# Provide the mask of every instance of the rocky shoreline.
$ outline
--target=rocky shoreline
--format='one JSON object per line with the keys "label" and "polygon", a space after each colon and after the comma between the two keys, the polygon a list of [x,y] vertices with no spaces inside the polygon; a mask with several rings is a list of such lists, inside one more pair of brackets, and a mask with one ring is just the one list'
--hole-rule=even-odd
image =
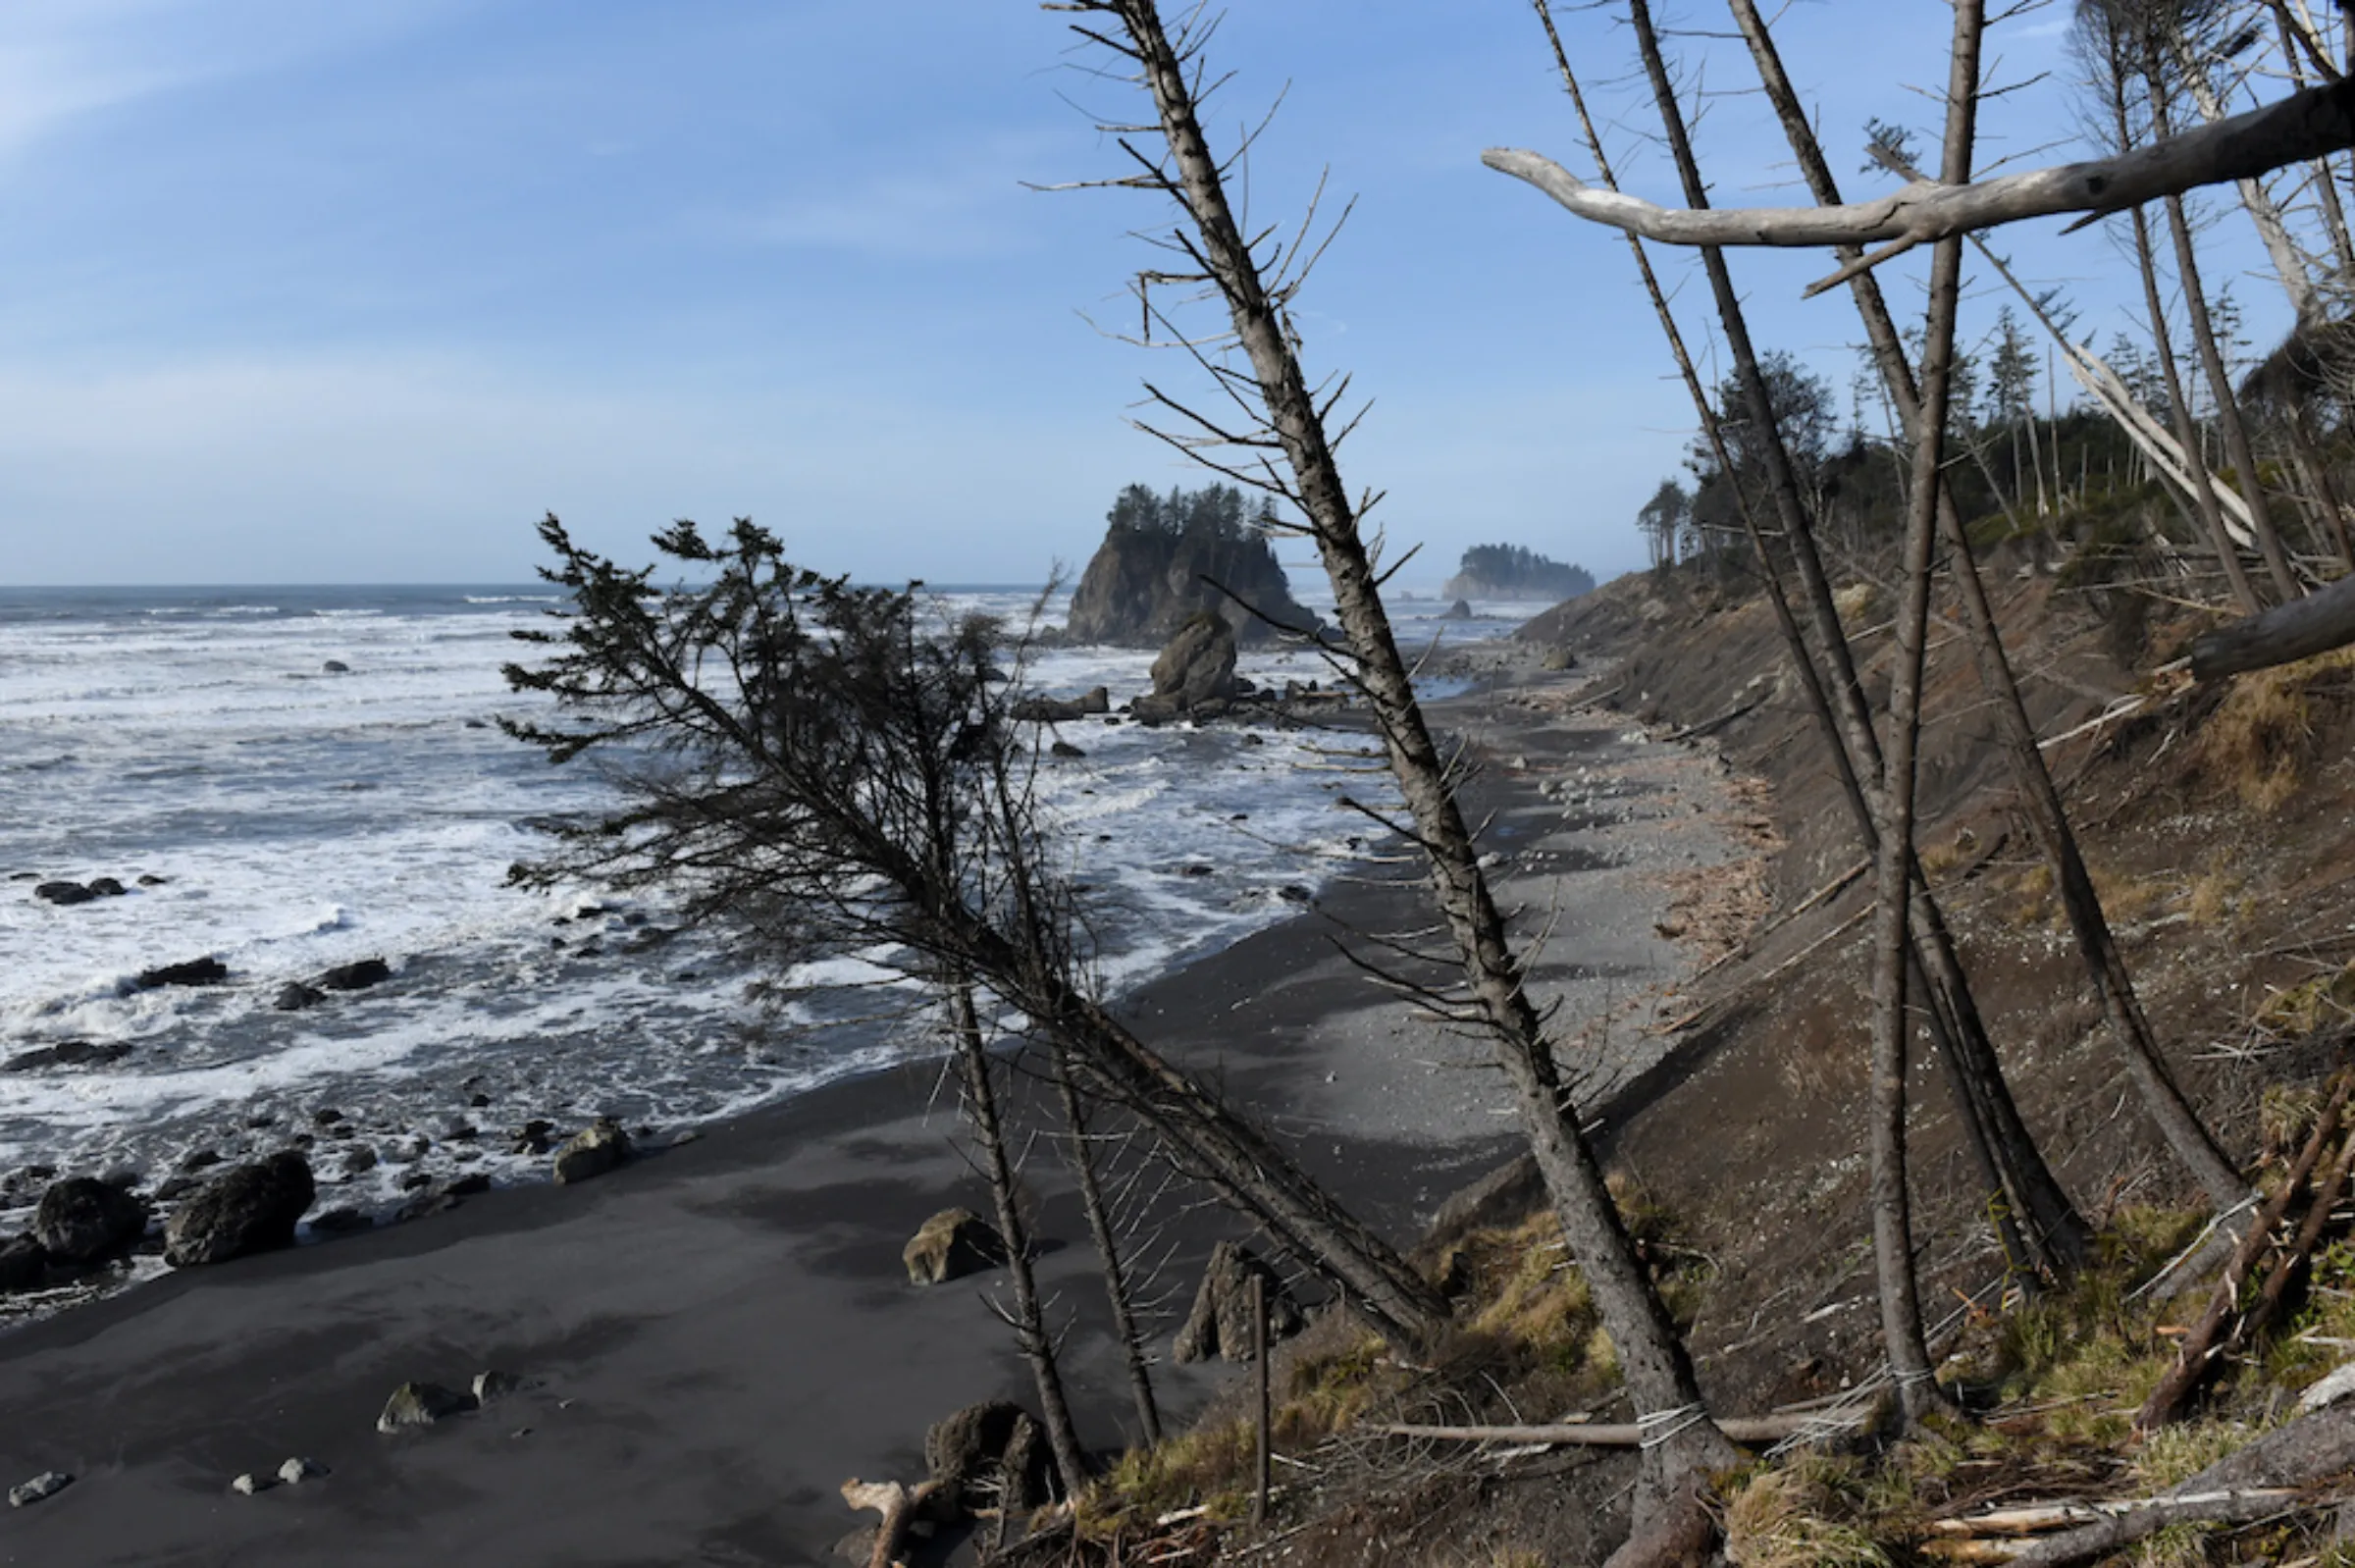
{"label": "rocky shoreline", "polygon": [[[685,1147],[649,1149],[586,1187],[512,1187],[416,1224],[172,1275],[0,1335],[0,1478],[75,1475],[74,1487],[0,1517],[0,1561],[310,1563],[404,1562],[431,1551],[591,1563],[688,1559],[815,1562],[854,1522],[837,1491],[845,1476],[916,1478],[926,1426],[957,1410],[1023,1396],[1020,1364],[973,1286],[912,1287],[901,1248],[928,1216],[978,1199],[927,1064],[824,1086]],[[1330,944],[1335,931],[1400,928],[1422,917],[1409,867],[1376,865],[1333,885],[1312,911],[1137,991],[1123,1010],[1288,1139],[1313,1173],[1383,1228],[1404,1236],[1510,1145],[1494,1078],[1462,1048],[1371,993]],[[1720,771],[1706,754],[1631,739],[1621,718],[1574,708],[1566,680],[1515,666],[1486,691],[1434,708],[1489,764],[1485,802],[1514,894],[1556,929],[1535,980],[1564,1000],[1591,1082],[1634,1082],[1660,1054],[1644,1023],[1674,1005],[1667,991],[1687,961],[1665,935],[1673,877],[1739,860]],[[1041,1282],[1077,1312],[1070,1372],[1090,1444],[1118,1445],[1122,1374],[1102,1340],[1073,1197],[1041,1163],[1033,1194],[1048,1242]],[[537,1380],[530,1423],[459,1419],[373,1432],[389,1388],[462,1376],[468,1363]],[[1232,1223],[1198,1208],[1174,1221],[1168,1288],[1184,1300]],[[291,1452],[326,1468],[322,1478],[247,1502],[229,1484]],[[1220,1386],[1216,1367],[1165,1367],[1166,1397],[1180,1411]]]}

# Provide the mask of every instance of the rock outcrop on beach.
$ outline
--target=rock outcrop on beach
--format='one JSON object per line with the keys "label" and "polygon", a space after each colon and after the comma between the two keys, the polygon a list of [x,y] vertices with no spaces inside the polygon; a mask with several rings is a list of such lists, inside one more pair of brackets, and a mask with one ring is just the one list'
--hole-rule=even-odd
{"label": "rock outcrop on beach", "polygon": [[1052,1457],[1040,1422],[1020,1406],[1005,1401],[989,1401],[965,1408],[928,1428],[924,1442],[925,1461],[936,1499],[950,1511],[962,1510],[984,1496],[1010,1510],[1028,1510],[1052,1500]]}
{"label": "rock outcrop on beach", "polygon": [[127,1248],[143,1234],[148,1215],[143,1204],[119,1187],[91,1177],[73,1177],[55,1182],[45,1192],[35,1212],[30,1235],[51,1258],[70,1263],[94,1263]]}
{"label": "rock outcrop on beach", "polygon": [[1276,1272],[1247,1248],[1222,1240],[1214,1248],[1191,1310],[1175,1338],[1172,1351],[1177,1362],[1189,1363],[1217,1357],[1234,1363],[1251,1359],[1253,1340],[1251,1281],[1255,1276],[1262,1281],[1269,1323],[1268,1337],[1270,1344],[1298,1333],[1305,1325],[1305,1317]]}
{"label": "rock outcrop on beach", "polygon": [[600,1118],[588,1128],[577,1134],[561,1147],[554,1158],[552,1173],[558,1184],[571,1184],[606,1174],[628,1161],[632,1152],[629,1137],[619,1124],[608,1118]]}
{"label": "rock outcrop on beach", "polygon": [[1271,625],[1305,630],[1318,626],[1318,616],[1295,601],[1262,524],[1243,518],[1240,493],[1214,485],[1201,492],[1159,497],[1140,487],[1129,487],[1113,509],[1106,538],[1086,566],[1074,591],[1066,633],[1070,642],[1150,646],[1164,641],[1197,610],[1224,606],[1239,622],[1245,642],[1278,635]]}
{"label": "rock outcrop on beach", "polygon": [[377,1420],[377,1431],[387,1435],[431,1426],[450,1416],[475,1410],[477,1402],[467,1395],[430,1382],[406,1382],[394,1389]]}
{"label": "rock outcrop on beach", "polygon": [[166,1260],[177,1267],[218,1263],[252,1253],[286,1247],[293,1242],[296,1225],[316,1197],[310,1164],[294,1151],[282,1151],[261,1162],[234,1167],[202,1187],[174,1212],[166,1229]]}
{"label": "rock outcrop on beach", "polygon": [[903,1249],[903,1261],[912,1283],[928,1286],[1002,1265],[1008,1256],[1004,1241],[995,1228],[968,1210],[954,1208],[940,1211],[927,1220]]}

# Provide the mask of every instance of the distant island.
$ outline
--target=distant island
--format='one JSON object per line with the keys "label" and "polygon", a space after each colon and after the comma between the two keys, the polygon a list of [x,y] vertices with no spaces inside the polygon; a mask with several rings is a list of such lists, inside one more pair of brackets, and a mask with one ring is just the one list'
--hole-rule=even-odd
{"label": "distant island", "polygon": [[1592,593],[1596,585],[1593,575],[1579,565],[1554,561],[1524,547],[1495,544],[1472,547],[1462,554],[1458,573],[1441,587],[1442,599],[1538,600],[1553,602]]}

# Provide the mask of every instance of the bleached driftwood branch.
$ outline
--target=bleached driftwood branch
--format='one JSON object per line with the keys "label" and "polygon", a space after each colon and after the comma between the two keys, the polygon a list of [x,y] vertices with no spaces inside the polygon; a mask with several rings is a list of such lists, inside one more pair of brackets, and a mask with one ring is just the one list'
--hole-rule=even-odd
{"label": "bleached driftwood branch", "polygon": [[1575,214],[1659,242],[1695,246],[1884,246],[1811,287],[1809,293],[1834,286],[1858,271],[1924,242],[2036,217],[2077,213],[2096,218],[2207,184],[2254,178],[2276,168],[2355,146],[2355,78],[2301,91],[2270,105],[2109,157],[1959,184],[1918,180],[1876,199],[1834,206],[1674,209],[1588,184],[1543,153],[1496,147],[1483,153],[1484,164],[1537,186]]}
{"label": "bleached driftwood branch", "polygon": [[[1516,1426],[1460,1426],[1383,1423],[1373,1429],[1386,1435],[1439,1440],[1481,1441],[1616,1447],[1635,1447],[1654,1435],[1634,1423],[1598,1424],[1576,1423]],[[1730,1440],[1746,1444],[1772,1443],[1805,1434],[1847,1432],[1869,1423],[1869,1413],[1853,1418],[1791,1414],[1720,1419],[1714,1424]]]}

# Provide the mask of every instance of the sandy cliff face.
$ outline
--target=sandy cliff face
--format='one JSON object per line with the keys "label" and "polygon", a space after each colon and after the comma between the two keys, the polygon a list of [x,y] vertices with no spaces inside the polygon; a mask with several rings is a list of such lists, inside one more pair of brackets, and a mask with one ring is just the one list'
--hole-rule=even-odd
{"label": "sandy cliff face", "polygon": [[1292,600],[1285,575],[1264,537],[1225,538],[1204,534],[1138,529],[1115,524],[1085,569],[1074,592],[1068,630],[1074,641],[1159,647],[1198,609],[1215,609],[1235,628],[1238,640],[1248,643],[1276,635],[1269,622],[1287,627],[1314,628],[1318,616]]}

